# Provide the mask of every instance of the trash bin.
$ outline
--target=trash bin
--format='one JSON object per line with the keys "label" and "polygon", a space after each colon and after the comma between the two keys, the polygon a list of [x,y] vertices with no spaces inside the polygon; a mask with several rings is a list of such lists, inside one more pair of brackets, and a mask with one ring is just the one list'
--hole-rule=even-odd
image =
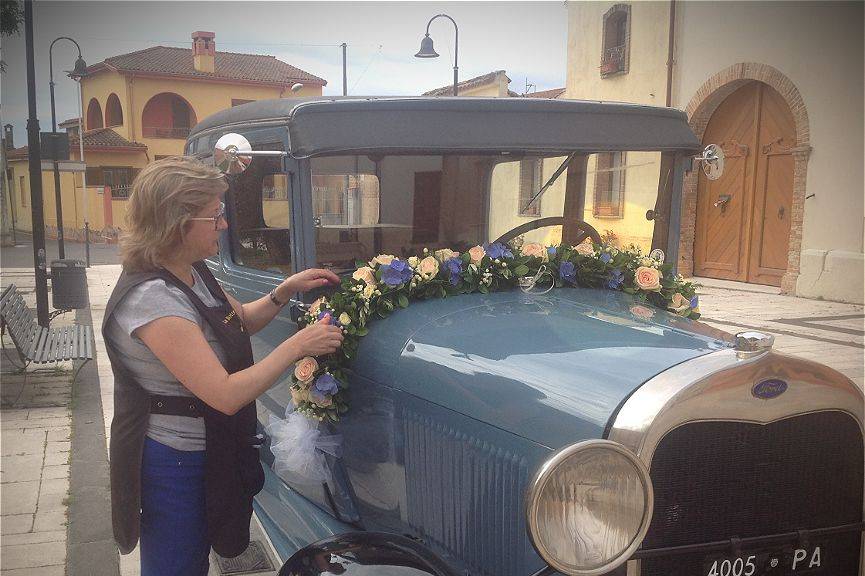
{"label": "trash bin", "polygon": [[71,259],[50,261],[50,274],[52,289],[52,304],[55,309],[66,310],[87,308],[89,304],[88,297],[86,275],[86,267],[83,261]]}

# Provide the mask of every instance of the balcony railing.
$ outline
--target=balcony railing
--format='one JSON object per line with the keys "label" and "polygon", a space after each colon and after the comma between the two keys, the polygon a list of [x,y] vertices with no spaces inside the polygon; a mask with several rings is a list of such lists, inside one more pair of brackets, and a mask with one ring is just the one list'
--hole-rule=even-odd
{"label": "balcony railing", "polygon": [[110,186],[112,200],[113,199],[120,199],[124,200],[128,199],[131,192],[132,186],[130,185],[124,185],[120,186]]}
{"label": "balcony railing", "polygon": [[606,75],[612,74],[624,70],[624,61],[625,45],[620,45],[604,50],[600,66],[601,74]]}
{"label": "balcony railing", "polygon": [[190,132],[190,127],[153,127],[143,126],[143,137],[154,138],[186,139]]}

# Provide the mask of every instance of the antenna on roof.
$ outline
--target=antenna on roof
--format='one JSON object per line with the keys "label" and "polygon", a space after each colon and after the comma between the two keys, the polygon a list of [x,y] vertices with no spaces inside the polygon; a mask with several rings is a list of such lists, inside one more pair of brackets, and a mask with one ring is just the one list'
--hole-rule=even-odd
{"label": "antenna on roof", "polygon": [[523,94],[524,95],[528,94],[531,91],[536,91],[536,85],[532,83],[529,83],[529,82],[526,76],[525,85],[525,90]]}

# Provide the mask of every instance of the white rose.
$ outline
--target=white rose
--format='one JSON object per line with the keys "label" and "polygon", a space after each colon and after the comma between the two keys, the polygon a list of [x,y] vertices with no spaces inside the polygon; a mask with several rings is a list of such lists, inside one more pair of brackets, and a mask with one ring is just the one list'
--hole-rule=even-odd
{"label": "white rose", "polygon": [[483,258],[486,254],[482,246],[477,245],[471,248],[468,252],[472,263],[476,264],[480,263]]}
{"label": "white rose", "polygon": [[428,256],[419,262],[418,270],[424,279],[432,279],[439,273],[439,262],[432,256]]}

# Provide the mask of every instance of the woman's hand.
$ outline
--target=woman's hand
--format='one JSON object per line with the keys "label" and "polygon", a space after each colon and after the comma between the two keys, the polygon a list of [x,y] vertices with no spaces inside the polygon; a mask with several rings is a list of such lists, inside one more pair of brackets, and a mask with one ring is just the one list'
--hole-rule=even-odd
{"label": "woman's hand", "polygon": [[299,352],[301,357],[310,356],[319,356],[334,353],[341,345],[344,338],[341,329],[335,326],[331,325],[331,319],[330,315],[326,315],[319,321],[299,331],[289,339]]}
{"label": "woman's hand", "polygon": [[330,270],[320,269],[308,269],[297,273],[285,279],[276,289],[277,295],[281,302],[286,302],[295,293],[302,293],[328,285],[337,285],[341,282],[338,276]]}

